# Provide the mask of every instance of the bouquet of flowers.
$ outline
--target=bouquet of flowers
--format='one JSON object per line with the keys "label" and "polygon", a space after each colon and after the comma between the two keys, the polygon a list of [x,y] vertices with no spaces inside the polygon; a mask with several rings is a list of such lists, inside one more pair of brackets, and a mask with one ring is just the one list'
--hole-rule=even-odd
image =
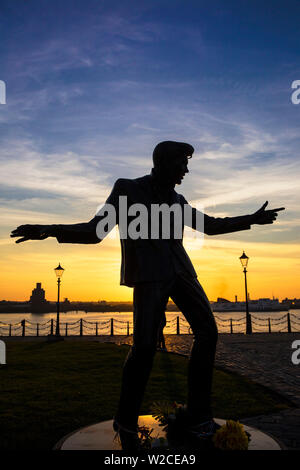
{"label": "bouquet of flowers", "polygon": [[222,450],[248,450],[248,447],[250,439],[250,434],[246,433],[242,424],[231,420],[228,420],[221,428],[217,430],[213,437],[213,441],[215,448]]}
{"label": "bouquet of flowers", "polygon": [[[185,441],[184,430],[184,424],[186,421],[187,410],[186,409],[186,405],[175,402],[171,403],[166,401],[153,402],[151,409],[152,415],[160,424],[166,433],[169,443],[173,443],[177,447],[181,447]],[[231,420],[227,420],[225,424],[218,429],[209,442],[199,444],[199,449],[222,450],[247,450],[251,436],[245,431],[243,426],[241,423]]]}

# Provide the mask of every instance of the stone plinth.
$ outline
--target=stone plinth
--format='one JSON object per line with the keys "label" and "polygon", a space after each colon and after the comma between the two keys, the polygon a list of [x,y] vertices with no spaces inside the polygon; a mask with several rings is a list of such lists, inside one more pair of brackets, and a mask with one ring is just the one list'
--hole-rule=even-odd
{"label": "stone plinth", "polygon": [[[116,433],[114,431],[112,425],[114,421],[110,420],[85,427],[76,431],[60,440],[55,447],[56,450],[121,450],[118,440],[114,439]],[[244,425],[245,431],[249,433],[251,437],[249,445],[249,450],[281,450],[281,448],[277,441],[276,441],[268,435],[254,428]],[[139,417],[139,426],[147,426],[154,430],[151,435],[155,438],[159,439],[161,437],[166,438],[166,436],[158,422],[150,415],[145,415]],[[219,419],[215,419],[216,422],[221,425],[225,424],[225,420]]]}

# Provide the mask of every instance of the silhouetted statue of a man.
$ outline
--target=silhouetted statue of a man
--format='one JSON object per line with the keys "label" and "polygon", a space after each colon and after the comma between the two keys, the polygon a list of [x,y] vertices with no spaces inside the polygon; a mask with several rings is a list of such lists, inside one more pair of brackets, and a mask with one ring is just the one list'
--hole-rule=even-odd
{"label": "silhouetted statue of a man", "polygon": [[[163,323],[167,302],[170,297],[179,308],[190,325],[194,336],[188,371],[188,388],[186,430],[200,437],[212,435],[216,429],[211,407],[211,392],[213,368],[217,339],[217,328],[207,296],[197,279],[196,273],[182,243],[182,236],[178,238],[172,232],[168,238],[163,236],[160,228],[158,236],[129,236],[121,238],[122,257],[121,276],[121,284],[133,287],[134,317],[133,345],[124,364],[120,400],[114,420],[114,429],[119,432],[123,449],[130,451],[138,450],[139,446],[137,423],[144,392],[151,370],[157,344],[160,327]],[[122,233],[129,227],[134,211],[129,215],[124,227],[120,227],[122,211],[119,197],[126,196],[128,207],[134,208],[136,204],[142,204],[151,211],[151,206],[164,204],[170,207],[175,204],[182,208],[188,207],[192,216],[187,224],[209,235],[223,234],[248,229],[254,224],[272,224],[281,209],[266,210],[267,202],[256,212],[250,215],[236,217],[216,218],[201,213],[189,205],[185,198],[174,190],[176,184],[180,184],[188,170],[188,160],[194,152],[193,147],[186,143],[166,141],[158,144],[154,149],[153,158],[154,167],[150,174],[136,179],[118,179],[106,203],[116,210],[116,221]],[[99,222],[104,219],[105,213],[94,217],[90,222],[70,225],[22,225],[12,232],[11,237],[21,237],[17,243],[32,239],[41,240],[50,237],[56,237],[59,243],[99,243],[103,237],[97,229]],[[204,223],[199,229],[198,216],[202,217]],[[174,220],[170,216],[170,225],[174,227]]]}

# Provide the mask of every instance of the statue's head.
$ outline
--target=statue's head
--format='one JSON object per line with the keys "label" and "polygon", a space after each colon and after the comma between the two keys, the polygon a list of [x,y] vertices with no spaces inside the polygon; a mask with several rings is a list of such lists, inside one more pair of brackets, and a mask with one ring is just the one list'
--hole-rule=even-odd
{"label": "statue's head", "polygon": [[155,170],[168,179],[173,184],[180,184],[185,174],[189,172],[188,167],[188,159],[192,157],[194,149],[190,144],[181,142],[169,141],[163,141],[156,145],[153,152],[153,161]]}

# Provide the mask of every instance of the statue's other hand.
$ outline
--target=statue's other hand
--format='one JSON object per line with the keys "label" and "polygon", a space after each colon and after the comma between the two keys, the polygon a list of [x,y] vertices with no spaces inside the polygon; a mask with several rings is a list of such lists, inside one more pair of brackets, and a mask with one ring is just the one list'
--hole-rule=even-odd
{"label": "statue's other hand", "polygon": [[266,206],[268,205],[268,201],[266,201],[259,210],[255,212],[252,216],[253,220],[253,223],[262,225],[267,224],[271,224],[276,220],[279,211],[285,210],[285,208],[284,207],[272,209],[270,210],[265,210]]}
{"label": "statue's other hand", "polygon": [[18,237],[19,239],[15,241],[17,242],[15,243],[20,243],[29,240],[42,240],[46,238],[50,235],[50,226],[46,225],[35,225],[25,224],[27,225],[22,225],[18,227],[14,230],[12,231],[10,236],[13,238]]}

